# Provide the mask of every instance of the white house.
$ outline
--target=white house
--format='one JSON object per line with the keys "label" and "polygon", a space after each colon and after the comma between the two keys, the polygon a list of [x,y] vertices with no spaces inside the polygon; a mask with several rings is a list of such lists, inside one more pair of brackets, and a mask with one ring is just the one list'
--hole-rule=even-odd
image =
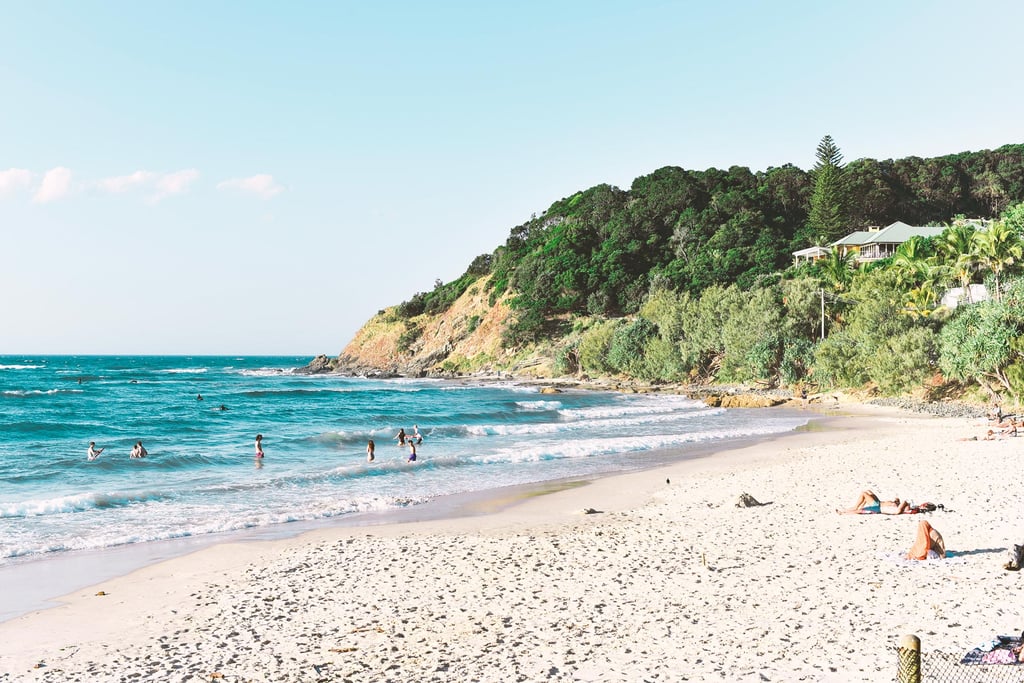
{"label": "white house", "polygon": [[827,256],[833,249],[837,249],[841,255],[853,254],[858,264],[874,261],[892,256],[901,244],[915,236],[932,237],[940,235],[946,228],[942,226],[913,226],[897,221],[884,228],[871,228],[867,230],[854,232],[832,243],[827,247],[816,246],[793,252],[794,264],[816,261]]}

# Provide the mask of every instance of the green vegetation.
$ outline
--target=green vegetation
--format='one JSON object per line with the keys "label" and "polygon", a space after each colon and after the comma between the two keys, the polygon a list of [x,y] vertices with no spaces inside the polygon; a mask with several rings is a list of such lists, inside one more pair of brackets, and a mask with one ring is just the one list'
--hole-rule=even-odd
{"label": "green vegetation", "polygon": [[848,204],[848,192],[846,184],[845,170],[842,164],[842,155],[830,135],[826,135],[819,144],[816,152],[817,162],[811,174],[814,181],[814,189],[810,199],[810,210],[808,218],[808,231],[811,241],[821,245],[828,244],[842,237],[847,233],[846,209]]}
{"label": "green vegetation", "polygon": [[[942,376],[1017,397],[1024,388],[1024,286],[1021,275],[1024,229],[1024,144],[929,159],[857,160],[844,166],[836,143],[826,135],[818,146],[816,167],[809,173],[790,165],[755,173],[743,167],[694,171],[669,166],[636,179],[628,190],[601,184],[553,203],[547,211],[512,229],[506,242],[492,254],[478,257],[462,277],[401,303],[396,313],[408,326],[398,345],[406,352],[420,333],[408,320],[422,314],[442,312],[471,286],[489,287],[491,304],[507,294],[512,312],[501,341],[512,358],[533,345],[547,344],[559,372],[626,376],[648,381],[758,382],[765,385],[872,386],[882,393],[909,392]],[[791,251],[898,220],[917,225],[951,221],[942,236],[910,239],[891,257],[862,267],[834,250],[826,260],[791,267]],[[949,287],[965,287],[969,304],[971,283],[986,283],[994,300],[949,310],[938,303]],[[964,215],[999,221],[979,223],[963,220]],[[467,365],[463,358],[450,361],[451,368]]]}

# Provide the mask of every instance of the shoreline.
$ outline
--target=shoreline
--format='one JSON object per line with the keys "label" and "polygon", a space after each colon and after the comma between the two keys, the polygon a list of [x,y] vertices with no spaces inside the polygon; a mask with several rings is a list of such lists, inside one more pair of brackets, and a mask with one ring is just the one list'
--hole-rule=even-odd
{"label": "shoreline", "polygon": [[[0,624],[27,614],[60,606],[64,596],[132,573],[158,563],[194,553],[216,545],[284,540],[335,527],[373,527],[495,514],[524,500],[569,486],[585,486],[597,480],[635,471],[657,470],[679,459],[688,460],[705,458],[749,445],[788,437],[800,431],[802,427],[791,432],[696,443],[638,454],[648,463],[634,469],[608,471],[594,475],[544,480],[502,487],[444,495],[415,506],[244,529],[212,534],[121,545],[93,550],[69,551],[53,556],[32,556],[0,568],[0,584],[19,586],[18,595],[0,602]],[[810,420],[825,420],[828,416],[806,408]],[[778,410],[802,410],[791,406],[779,406]]]}
{"label": "shoreline", "polygon": [[[853,407],[826,425],[658,468],[603,477],[572,488],[528,498],[491,514],[370,526],[323,528],[288,539],[219,544],[65,595],[66,604],[0,623],[0,671],[38,681],[137,673],[140,680],[162,680],[170,670],[243,681],[272,672],[282,680],[362,680],[538,680],[626,680],[670,678],[682,670],[699,679],[763,675],[769,679],[878,680],[895,672],[892,645],[902,633],[922,633],[926,648],[971,646],[1024,623],[1018,575],[1000,570],[1006,544],[1023,537],[1014,484],[985,476],[1016,451],[1017,441],[957,442],[982,428],[968,419],[919,416],[892,409]],[[919,500],[935,500],[955,511],[928,516],[946,537],[952,559],[908,567],[887,556],[909,547],[917,517],[837,516],[832,511],[869,486]],[[739,493],[748,493],[767,505],[743,510],[733,505]]]}

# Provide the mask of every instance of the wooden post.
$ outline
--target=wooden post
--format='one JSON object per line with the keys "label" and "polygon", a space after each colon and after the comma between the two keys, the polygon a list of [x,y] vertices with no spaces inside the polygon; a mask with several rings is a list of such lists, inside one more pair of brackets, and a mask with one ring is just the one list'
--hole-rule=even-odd
{"label": "wooden post", "polygon": [[898,658],[898,683],[921,683],[920,639],[915,635],[903,635],[899,641]]}
{"label": "wooden post", "polygon": [[819,289],[821,300],[821,334],[820,339],[823,340],[825,336],[825,315],[824,296],[824,292],[823,288]]}

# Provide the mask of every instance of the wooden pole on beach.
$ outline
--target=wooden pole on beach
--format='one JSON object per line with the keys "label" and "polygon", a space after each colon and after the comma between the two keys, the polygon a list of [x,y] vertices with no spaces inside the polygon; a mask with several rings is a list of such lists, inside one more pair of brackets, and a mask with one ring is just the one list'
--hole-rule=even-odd
{"label": "wooden pole on beach", "polygon": [[921,683],[920,639],[915,635],[905,635],[900,638],[898,649],[898,683]]}

